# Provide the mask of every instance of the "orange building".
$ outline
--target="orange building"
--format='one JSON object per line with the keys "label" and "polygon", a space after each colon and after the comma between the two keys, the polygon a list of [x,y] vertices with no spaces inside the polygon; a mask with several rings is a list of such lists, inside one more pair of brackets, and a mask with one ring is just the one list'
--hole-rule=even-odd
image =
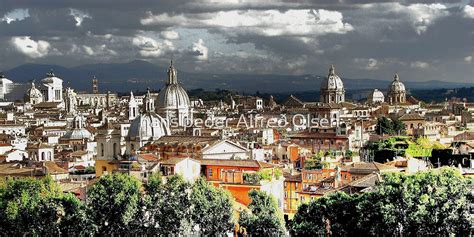
{"label": "orange building", "polygon": [[[228,190],[236,200],[238,202],[247,206],[251,201],[247,193],[253,189],[270,191],[273,190],[272,186],[278,184],[279,181],[283,187],[283,181],[282,177],[278,177],[277,167],[271,164],[254,160],[228,160],[206,159],[201,159],[201,170],[208,181],[212,183],[216,186]],[[283,200],[279,198],[279,193],[272,193],[279,202],[281,207],[283,204]],[[263,180],[261,174],[266,174],[271,179]]]}
{"label": "orange building", "polygon": [[302,191],[302,179],[301,174],[293,174],[285,173],[284,178],[285,176],[284,187],[285,196],[284,207],[284,211],[285,219],[292,219],[296,212],[300,204],[299,199],[299,195],[298,193]]}

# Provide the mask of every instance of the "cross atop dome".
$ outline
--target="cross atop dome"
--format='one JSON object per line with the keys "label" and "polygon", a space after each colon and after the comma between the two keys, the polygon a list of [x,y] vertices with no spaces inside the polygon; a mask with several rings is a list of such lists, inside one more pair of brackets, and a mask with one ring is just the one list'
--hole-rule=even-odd
{"label": "cross atop dome", "polygon": [[333,65],[331,65],[329,71],[329,75],[334,75],[335,73],[335,66]]}
{"label": "cross atop dome", "polygon": [[173,84],[178,84],[177,73],[173,65],[173,60],[171,60],[170,65],[167,72],[168,74],[168,78],[167,83],[168,85]]}
{"label": "cross atop dome", "polygon": [[395,81],[399,81],[399,77],[398,73],[395,73],[394,78]]}

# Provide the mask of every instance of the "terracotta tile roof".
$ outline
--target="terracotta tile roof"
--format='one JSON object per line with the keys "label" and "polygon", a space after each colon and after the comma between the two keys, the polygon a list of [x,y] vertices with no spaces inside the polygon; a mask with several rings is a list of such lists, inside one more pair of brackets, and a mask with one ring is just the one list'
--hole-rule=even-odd
{"label": "terracotta tile roof", "polygon": [[42,168],[32,167],[27,167],[23,164],[17,163],[3,163],[5,164],[0,164],[0,175],[5,176],[43,176],[44,174],[41,169]]}
{"label": "terracotta tile roof", "polygon": [[170,136],[163,136],[153,143],[156,144],[177,144],[175,143],[183,144],[187,144],[208,143],[212,143],[218,141],[219,139],[218,137],[202,136],[179,136],[174,135]]}
{"label": "terracotta tile roof", "polygon": [[62,103],[60,102],[43,102],[33,105],[34,108],[58,108],[58,106]]}
{"label": "terracotta tile roof", "polygon": [[80,157],[87,154],[88,153],[87,151],[79,150],[77,151],[75,151],[70,154],[71,156],[76,157]]}
{"label": "terracotta tile roof", "polygon": [[142,159],[149,162],[156,162],[160,159],[159,158],[157,155],[148,153],[138,154],[139,159]]}
{"label": "terracotta tile roof", "polygon": [[68,173],[68,171],[58,166],[55,162],[51,161],[46,161],[45,160],[44,165],[47,169],[47,172],[50,174],[61,174]]}
{"label": "terracotta tile roof", "polygon": [[377,174],[369,174],[365,176],[351,182],[347,184],[347,186],[363,188],[372,187],[376,185],[377,183],[381,181],[381,176]]}
{"label": "terracotta tile roof", "polygon": [[295,174],[291,175],[290,173],[284,173],[284,175],[285,181],[296,182],[301,182],[302,180],[302,175],[300,174]]}
{"label": "terracotta tile roof", "polygon": [[199,160],[201,164],[201,165],[214,166],[231,166],[240,167],[259,168],[273,168],[276,166],[275,165],[264,162],[253,160],[231,160],[211,159],[201,159]]}
{"label": "terracotta tile roof", "polygon": [[[174,157],[176,158],[171,158],[164,160],[160,161],[160,164],[165,165],[175,165],[182,161],[186,159],[187,158],[178,158]],[[194,161],[199,162],[198,160],[195,160],[191,158],[188,158]]]}
{"label": "terracotta tile roof", "polygon": [[403,115],[399,118],[399,119],[403,121],[412,120],[424,120],[424,119],[421,115],[417,114],[405,114]]}
{"label": "terracotta tile roof", "polygon": [[376,172],[377,173],[387,172],[394,171],[399,171],[401,170],[393,166],[383,164],[376,162],[357,162],[359,163],[354,163],[350,165],[349,166],[349,172],[352,173],[357,173],[368,174]]}

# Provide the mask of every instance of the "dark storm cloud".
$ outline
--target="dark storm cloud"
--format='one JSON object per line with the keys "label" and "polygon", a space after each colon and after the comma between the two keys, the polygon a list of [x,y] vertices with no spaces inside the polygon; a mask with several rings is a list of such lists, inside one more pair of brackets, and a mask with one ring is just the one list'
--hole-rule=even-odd
{"label": "dark storm cloud", "polygon": [[[9,60],[0,60],[0,68],[12,67],[26,62],[55,63],[66,65],[100,62],[121,62],[136,59],[144,59],[159,63],[166,62],[170,57],[182,61],[184,70],[243,73],[325,73],[329,64],[337,64],[341,75],[360,78],[371,77],[389,80],[394,71],[402,72],[405,77],[411,80],[432,79],[446,79],[465,82],[472,81],[474,49],[474,20],[463,13],[464,5],[474,5],[471,1],[366,1],[362,0],[274,1],[194,1],[174,0],[160,1],[144,0],[140,1],[118,0],[48,0],[44,1],[26,0],[0,0],[0,43],[0,54]],[[1,20],[7,14],[16,9],[27,9],[29,16],[21,20]]]}

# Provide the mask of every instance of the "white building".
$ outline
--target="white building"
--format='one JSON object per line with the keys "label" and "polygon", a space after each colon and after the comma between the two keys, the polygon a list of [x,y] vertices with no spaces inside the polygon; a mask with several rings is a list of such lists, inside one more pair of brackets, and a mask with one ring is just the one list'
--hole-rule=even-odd
{"label": "white building", "polygon": [[58,77],[56,77],[52,70],[50,72],[46,74],[46,78],[42,79],[41,82],[41,86],[40,88],[43,95],[44,101],[49,102],[63,102],[63,80]]}
{"label": "white building", "polygon": [[222,140],[203,149],[202,152],[202,158],[205,159],[248,159],[249,155],[249,150],[246,148],[238,144],[228,140]]}
{"label": "white building", "polygon": [[13,82],[11,80],[7,79],[3,73],[0,73],[0,99],[5,99],[5,95],[9,93],[13,85]]}
{"label": "white building", "polygon": [[191,158],[170,158],[160,162],[160,168],[163,176],[166,176],[178,174],[182,176],[187,182],[192,182],[199,178],[201,174],[201,166],[200,162]]}
{"label": "white building", "polygon": [[54,161],[54,148],[51,146],[47,144],[43,143],[39,142],[41,143],[32,144],[28,146],[27,145],[27,150],[29,158],[30,159],[34,161]]}

